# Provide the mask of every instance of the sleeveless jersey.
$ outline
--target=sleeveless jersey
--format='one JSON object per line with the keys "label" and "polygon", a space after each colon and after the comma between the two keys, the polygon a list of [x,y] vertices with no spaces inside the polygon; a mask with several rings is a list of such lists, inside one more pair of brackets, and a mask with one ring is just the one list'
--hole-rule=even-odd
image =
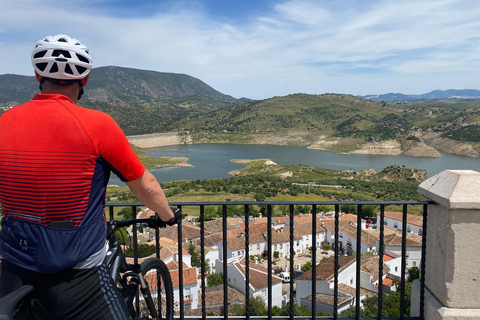
{"label": "sleeveless jersey", "polygon": [[[104,209],[106,188],[111,170],[115,172],[123,182],[138,179],[146,170],[130,146],[123,132],[113,119],[105,113],[80,107],[64,95],[52,94],[39,94],[31,101],[8,110],[0,118],[0,201],[4,217],[1,222],[0,239],[0,256],[14,264],[30,270],[46,273],[51,273],[72,268],[78,263],[101,249],[105,245],[106,229]],[[52,222],[73,220],[74,228],[59,228],[51,226]]]}

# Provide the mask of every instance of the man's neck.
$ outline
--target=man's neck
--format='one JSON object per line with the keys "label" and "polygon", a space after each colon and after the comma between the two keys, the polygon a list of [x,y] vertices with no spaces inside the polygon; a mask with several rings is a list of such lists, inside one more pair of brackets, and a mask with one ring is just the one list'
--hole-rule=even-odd
{"label": "man's neck", "polygon": [[72,102],[77,103],[78,99],[79,93],[81,89],[80,85],[76,83],[70,85],[64,86],[57,85],[49,82],[45,81],[42,86],[42,94],[61,94],[67,96]]}

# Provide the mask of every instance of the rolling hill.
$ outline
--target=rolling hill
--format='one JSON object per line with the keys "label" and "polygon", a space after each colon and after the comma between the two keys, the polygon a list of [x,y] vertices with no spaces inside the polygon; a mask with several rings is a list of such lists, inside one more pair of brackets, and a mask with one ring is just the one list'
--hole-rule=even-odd
{"label": "rolling hill", "polygon": [[[415,99],[429,100],[421,102],[407,102],[409,95],[391,94],[365,99],[356,96],[343,94],[328,94],[318,95],[296,94],[257,101],[244,98],[238,100],[217,91],[200,80],[184,74],[165,73],[109,66],[93,69],[85,94],[79,104],[86,107],[107,112],[117,121],[127,135],[176,131],[190,131],[193,142],[217,142],[302,145],[337,152],[369,153],[391,155],[404,153],[415,156],[440,156],[436,149],[456,154],[480,157],[480,100],[464,98],[478,96],[479,90],[457,90],[433,91]],[[15,105],[29,100],[39,90],[34,76],[0,75],[0,106],[5,110]],[[401,99],[401,103],[387,101]],[[452,102],[446,100],[456,97]]]}

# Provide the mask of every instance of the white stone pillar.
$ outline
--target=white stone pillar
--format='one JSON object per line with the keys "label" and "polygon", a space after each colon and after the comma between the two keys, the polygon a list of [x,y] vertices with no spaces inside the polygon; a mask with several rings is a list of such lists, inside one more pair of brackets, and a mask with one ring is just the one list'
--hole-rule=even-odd
{"label": "white stone pillar", "polygon": [[[425,306],[425,316],[426,320],[435,319],[480,319],[480,173],[472,170],[447,170],[421,183],[417,191],[427,198],[436,202],[436,204],[428,206],[428,211],[426,231]],[[418,297],[419,286],[414,285],[412,289],[412,316],[418,315]]]}

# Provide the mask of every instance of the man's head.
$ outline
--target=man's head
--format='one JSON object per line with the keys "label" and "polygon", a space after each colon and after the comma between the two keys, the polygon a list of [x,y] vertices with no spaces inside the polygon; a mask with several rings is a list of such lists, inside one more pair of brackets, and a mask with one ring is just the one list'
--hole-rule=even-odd
{"label": "man's head", "polygon": [[36,77],[40,84],[40,90],[42,90],[42,84],[47,81],[59,86],[68,86],[78,83],[81,91],[78,98],[78,100],[83,92],[83,86],[87,83],[90,71],[92,67],[92,61],[87,47],[81,44],[78,40],[65,35],[60,34],[53,36],[48,36],[42,40],[37,41],[36,46],[32,53],[32,64],[35,70]]}

